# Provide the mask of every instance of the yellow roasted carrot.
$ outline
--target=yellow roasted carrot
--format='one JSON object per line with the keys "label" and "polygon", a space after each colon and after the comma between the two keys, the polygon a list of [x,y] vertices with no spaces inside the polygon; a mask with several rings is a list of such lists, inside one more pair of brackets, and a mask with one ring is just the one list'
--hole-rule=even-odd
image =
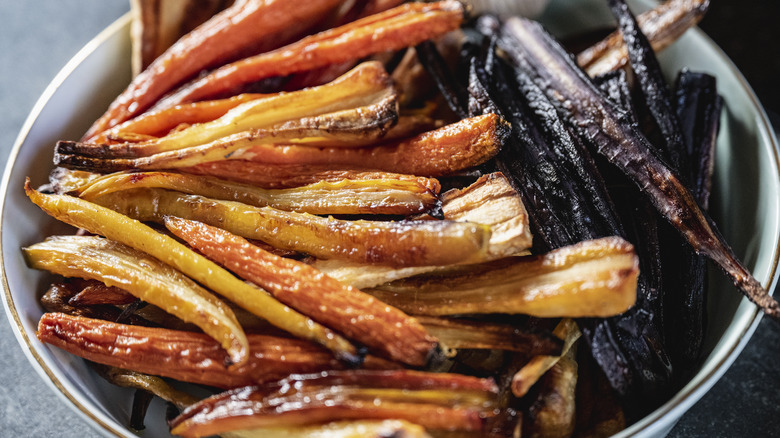
{"label": "yellow roasted carrot", "polygon": [[353,114],[347,113],[341,117],[341,125],[346,124],[348,115],[367,132],[372,126],[388,124],[382,117],[396,116],[395,90],[390,79],[383,66],[377,62],[365,62],[330,83],[317,87],[286,93],[277,93],[266,95],[241,103],[214,120],[195,124],[184,129],[178,130],[160,138],[154,138],[147,141],[108,145],[96,143],[61,143],[57,151],[61,153],[90,153],[105,158],[135,158],[207,144],[240,132],[274,127],[283,123],[333,113],[354,110]]}
{"label": "yellow roasted carrot", "polygon": [[68,277],[77,277],[101,281],[110,286],[119,286],[143,300],[158,306],[175,315],[184,321],[193,323],[219,342],[228,353],[232,362],[241,363],[247,360],[249,344],[244,333],[231,309],[221,301],[176,270],[141,252],[121,244],[100,237],[78,236],[56,236],[23,249],[28,264],[35,269],[45,270]]}
{"label": "yellow roasted carrot", "polygon": [[136,189],[112,193],[96,199],[96,203],[143,221],[163,222],[165,216],[174,216],[194,220],[222,228],[242,237],[260,240],[282,249],[292,250],[322,258],[333,258],[394,266],[416,266],[441,265],[484,260],[490,233],[490,226],[450,221],[397,221],[343,220],[330,217],[326,218],[303,213],[288,212],[266,207],[255,207],[237,202],[219,200],[160,189]]}
{"label": "yellow roasted carrot", "polygon": [[524,314],[541,317],[606,317],[626,312],[636,301],[636,285],[639,272],[638,259],[631,244],[618,237],[591,240],[558,249],[542,255],[504,259],[479,265],[453,267],[449,270],[401,280],[367,291],[381,300],[412,314],[421,315],[439,315],[499,313]]}
{"label": "yellow roasted carrot", "polygon": [[267,206],[287,211],[294,211],[315,214],[382,214],[409,215],[424,212],[434,207],[437,201],[436,194],[416,180],[408,179],[344,180],[331,182],[323,181],[296,188],[268,190],[248,184],[237,183],[215,178],[173,172],[152,171],[148,172],[121,172],[106,175],[90,181],[73,191],[83,199],[90,200],[118,191],[140,188],[161,188],[218,199],[236,201],[259,207]]}
{"label": "yellow roasted carrot", "polygon": [[[297,336],[317,342],[332,350],[338,357],[352,361],[357,360],[355,347],[341,336],[280,303],[263,290],[243,282],[222,268],[168,236],[160,233],[138,221],[99,205],[67,195],[47,195],[32,189],[28,180],[25,185],[26,195],[48,214],[61,221],[126,245],[146,253],[171,266],[251,312],[267,320],[272,324]],[[241,363],[248,358],[245,350],[241,355],[235,354],[236,363]]]}

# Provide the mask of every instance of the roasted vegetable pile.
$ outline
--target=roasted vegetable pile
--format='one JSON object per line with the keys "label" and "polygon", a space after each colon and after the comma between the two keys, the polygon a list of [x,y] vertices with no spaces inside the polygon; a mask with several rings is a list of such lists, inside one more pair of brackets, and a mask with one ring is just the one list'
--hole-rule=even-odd
{"label": "roasted vegetable pile", "polygon": [[[36,189],[27,181],[26,195],[47,214],[79,230],[22,248],[29,266],[59,276],[40,299],[46,311],[38,326],[38,339],[85,359],[109,382],[136,390],[129,426],[141,429],[153,395],[170,403],[169,411],[147,414],[168,419],[172,434],[186,436],[266,437],[367,436],[603,436],[617,432],[669,398],[696,369],[704,339],[707,259],[717,264],[741,291],[774,319],[780,314],[777,304],[739,261],[707,213],[721,104],[713,76],[683,70],[672,88],[664,81],[655,55],[700,19],[708,6],[706,0],[671,0],[635,19],[622,0],[607,0],[620,29],[576,56],[533,20],[470,14],[461,2],[327,1],[237,0],[230,5],[214,1],[167,50],[158,35],[153,49],[135,53],[140,72],[81,139],[64,139],[55,145],[50,183]],[[154,31],[157,2],[138,2],[140,30]]]}

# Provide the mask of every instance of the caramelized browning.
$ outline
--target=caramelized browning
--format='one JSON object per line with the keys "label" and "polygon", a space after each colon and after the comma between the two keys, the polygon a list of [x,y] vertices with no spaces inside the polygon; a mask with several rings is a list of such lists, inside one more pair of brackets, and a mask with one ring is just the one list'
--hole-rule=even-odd
{"label": "caramelized browning", "polygon": [[[526,253],[532,244],[527,212],[518,193],[513,189],[504,175],[498,172],[482,176],[468,188],[450,190],[441,196],[442,212],[445,219],[463,222],[477,223],[490,226],[491,233],[487,248],[486,260],[492,260]],[[366,288],[375,287],[385,283],[446,268],[439,266],[433,266],[395,269],[391,267],[346,262],[342,260],[315,260],[311,264],[330,276],[358,288]]]}
{"label": "caramelized browning", "polygon": [[236,201],[259,207],[267,206],[281,210],[303,212],[313,214],[376,214],[409,215],[428,211],[437,204],[436,193],[432,192],[418,180],[404,179],[345,180],[331,182],[323,181],[296,188],[268,190],[248,184],[236,183],[216,178],[171,172],[151,171],[134,173],[127,172],[113,173],[97,179],[79,188],[76,192],[82,199],[93,200],[112,192],[140,188],[162,188],[216,199]]}
{"label": "caramelized browning", "polygon": [[492,381],[451,374],[405,371],[359,371],[326,373],[306,376],[293,375],[277,384],[242,388],[215,395],[192,406],[171,422],[172,433],[187,436],[201,436],[257,427],[282,426],[295,426],[349,419],[385,419],[392,418],[406,420],[430,429],[479,432],[483,428],[484,418],[494,415],[496,388]]}
{"label": "caramelized browning", "polygon": [[256,94],[246,93],[226,98],[178,105],[164,110],[146,112],[115,127],[102,133],[89,141],[96,144],[110,144],[143,141],[158,137],[164,137],[172,131],[195,124],[210,122],[223,116],[230,110],[243,103],[261,98],[264,94]]}
{"label": "caramelized browning", "polygon": [[[263,95],[235,106],[216,119],[177,130],[163,137],[141,142],[104,145],[97,143],[60,143],[55,151],[59,154],[74,154],[103,158],[137,158],[204,145],[241,132],[274,128],[287,129],[291,126],[308,129],[315,133],[319,130],[344,131],[348,128],[353,130],[360,129],[368,139],[377,127],[381,127],[380,134],[397,120],[397,97],[391,81],[383,66],[377,62],[364,62],[330,83],[320,86],[292,92]],[[214,105],[206,106],[205,110],[213,111]],[[222,103],[218,107],[226,106],[233,102]]]}
{"label": "caramelized browning", "polygon": [[139,220],[162,222],[165,216],[174,216],[194,220],[224,229],[242,237],[260,240],[279,248],[293,250],[322,258],[333,258],[395,266],[414,266],[443,265],[483,259],[490,230],[487,226],[449,221],[397,221],[341,220],[330,217],[326,218],[303,213],[287,212],[267,207],[255,207],[231,201],[224,201],[160,189],[134,189],[110,194],[97,198],[95,202]]}
{"label": "caramelized browning", "polygon": [[210,161],[240,158],[250,149],[258,147],[273,147],[297,142],[310,151],[316,151],[318,147],[331,146],[337,149],[348,146],[354,146],[372,142],[383,135],[388,127],[397,120],[396,105],[393,96],[388,96],[378,103],[373,105],[289,121],[273,128],[248,130],[225,136],[204,144],[160,152],[145,156],[135,157],[136,143],[107,145],[59,141],[55,148],[54,161],[55,165],[100,172],[110,172],[122,170],[145,169],[150,170],[183,168]]}
{"label": "caramelized browning", "polygon": [[[172,378],[182,381],[223,388],[231,388],[274,381],[295,373],[317,372],[343,368],[343,363],[334,357],[332,353],[308,341],[256,334],[248,335],[249,355],[244,364],[228,368],[225,364],[225,355],[219,345],[206,335],[192,332],[127,325],[58,313],[48,313],[43,315],[39,323],[37,335],[40,340],[91,361],[141,373]],[[368,360],[366,366],[382,366],[385,362]]]}
{"label": "caramelized browning", "polygon": [[230,60],[236,54],[248,49],[258,52],[275,48],[298,37],[321,16],[340,3],[336,0],[314,0],[306,3],[306,7],[284,0],[236,0],[231,7],[214,16],[205,23],[179,40],[159,57],[145,70],[134,78],[130,85],[112,102],[106,113],[95,122],[84,136],[86,140],[145,111],[161,97],[172,89],[206,68],[212,68]]}
{"label": "caramelized browning", "polygon": [[[25,186],[27,196],[48,214],[66,223],[106,237],[145,253],[177,269],[191,278],[274,325],[297,336],[318,342],[330,349],[340,358],[350,361],[358,361],[355,347],[342,337],[278,302],[265,291],[242,282],[227,271],[168,236],[158,232],[136,220],[96,204],[67,195],[47,195],[31,189],[28,179]],[[234,362],[240,363],[247,358],[245,349],[243,355],[235,355]]]}
{"label": "caramelized browning", "polygon": [[529,355],[546,354],[557,354],[562,350],[563,342],[548,332],[524,327],[518,327],[507,324],[492,323],[487,321],[422,316],[418,319],[428,331],[436,337],[446,348],[463,349],[492,349],[522,352]]}
{"label": "caramelized browning", "polygon": [[218,94],[230,91],[245,84],[274,76],[283,76],[364,57],[372,54],[404,48],[441,35],[458,28],[463,18],[463,6],[457,1],[442,1],[433,3],[409,3],[306,38],[277,50],[241,60],[224,66],[193,82],[189,83],[160,101],[155,108],[166,108],[177,104],[207,99]]}
{"label": "caramelized browning", "polygon": [[541,317],[605,317],[622,313],[632,306],[636,299],[636,287],[639,270],[638,261],[632,245],[620,238],[610,237],[583,242],[555,250],[543,255],[505,259],[482,265],[455,267],[449,270],[401,280],[367,291],[381,300],[414,315],[447,315],[477,313],[496,313],[525,314]]}
{"label": "caramelized browning", "polygon": [[404,140],[392,141],[380,145],[360,148],[343,149],[329,148],[314,149],[299,145],[275,145],[265,144],[252,147],[233,158],[260,162],[264,164],[326,166],[333,169],[377,170],[391,172],[436,177],[455,172],[482,164],[496,154],[500,148],[506,125],[495,113],[463,120]]}
{"label": "caramelized browning", "polygon": [[143,253],[121,244],[99,237],[75,236],[56,236],[23,249],[27,262],[32,268],[45,270],[68,277],[76,277],[102,281],[109,286],[118,286],[143,300],[156,305],[175,315],[184,321],[193,323],[218,342],[227,352],[231,361],[238,363],[246,361],[248,354],[248,342],[231,309],[207,291],[174,269]]}

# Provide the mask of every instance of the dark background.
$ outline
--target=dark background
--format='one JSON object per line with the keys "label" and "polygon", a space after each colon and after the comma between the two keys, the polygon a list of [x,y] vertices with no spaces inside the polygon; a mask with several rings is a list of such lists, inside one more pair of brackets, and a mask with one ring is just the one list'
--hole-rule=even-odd
{"label": "dark background", "polygon": [[[670,437],[780,436],[780,379],[777,368],[780,363],[780,323],[764,318],[745,349],[725,375],[685,416],[672,431]],[[710,9],[699,25],[723,50],[740,69],[764,106],[777,132],[780,127],[780,85],[780,2],[773,0],[710,0]]]}
{"label": "dark background", "polygon": [[[0,164],[4,164],[15,139],[34,103],[55,75],[76,52],[105,27],[128,10],[127,0],[38,0],[34,1],[0,0],[0,134]],[[780,361],[780,324],[764,318],[744,351],[724,376],[682,419],[669,436],[688,437],[776,436],[780,433],[780,378],[777,371]],[[780,89],[777,85],[780,70],[780,2],[767,0],[711,0],[711,8],[700,27],[711,36],[739,67],[768,111],[775,125],[780,127]],[[98,435],[47,386],[30,367],[7,322],[0,323],[0,437],[89,437]]]}

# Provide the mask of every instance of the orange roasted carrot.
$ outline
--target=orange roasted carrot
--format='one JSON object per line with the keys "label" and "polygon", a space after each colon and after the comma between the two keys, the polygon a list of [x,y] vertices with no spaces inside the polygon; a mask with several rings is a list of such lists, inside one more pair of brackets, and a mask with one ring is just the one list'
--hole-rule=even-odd
{"label": "orange roasted carrot", "polygon": [[274,255],[225,230],[198,222],[169,216],[164,222],[168,230],[188,243],[199,252],[227,268],[242,278],[261,286],[280,301],[321,323],[368,347],[372,351],[393,360],[414,366],[423,366],[437,346],[436,341],[417,320],[359,290],[343,284],[304,263]]}
{"label": "orange roasted carrot", "polygon": [[[225,363],[227,355],[216,341],[202,333],[128,325],[60,313],[46,313],[40,318],[37,334],[39,340],[91,361],[147,374],[173,378],[178,380],[223,388],[230,388],[278,380],[292,373],[318,372],[326,370],[342,369],[344,365],[327,350],[310,342],[297,339],[255,334],[248,335],[249,347],[249,358],[244,364],[228,369]],[[364,366],[385,368],[392,365],[380,359],[367,359]]]}
{"label": "orange roasted carrot", "polygon": [[263,144],[249,148],[241,154],[242,159],[277,165],[325,165],[335,169],[376,170],[433,177],[441,176],[481,164],[491,158],[499,151],[505,126],[503,121],[496,114],[488,114],[470,118],[403,140],[389,142],[381,145],[358,148],[314,148],[301,145],[285,145]]}
{"label": "orange roasted carrot", "polygon": [[[498,153],[507,128],[505,122],[493,113],[466,119],[408,139],[390,141],[376,146],[354,147],[313,146],[309,144],[290,144],[299,139],[321,134],[332,135],[335,142],[345,144],[382,132],[383,126],[391,116],[372,119],[379,126],[350,130],[345,122],[333,113],[322,117],[322,125],[308,130],[303,120],[284,129],[259,129],[237,133],[201,145],[169,150],[138,157],[122,157],[137,144],[119,144],[114,152],[111,146],[59,141],[55,149],[54,161],[57,165],[102,172],[125,170],[150,170],[181,169],[212,161],[241,159],[276,165],[301,165],[310,166],[325,165],[332,169],[374,170],[437,177],[482,164]],[[332,134],[322,127],[327,124],[334,126]],[[359,121],[354,124],[359,127],[363,122]]]}
{"label": "orange roasted carrot", "polygon": [[91,141],[98,143],[109,143],[130,141],[135,138],[147,136],[152,137],[162,137],[179,126],[212,121],[222,116],[231,109],[241,104],[264,96],[265,95],[247,93],[224,99],[205,101],[179,105],[163,110],[144,113],[100,134]]}
{"label": "orange roasted carrot", "polygon": [[203,100],[222,93],[234,90],[242,85],[274,76],[283,76],[360,58],[384,51],[401,49],[442,35],[459,27],[463,18],[463,5],[456,1],[446,0],[433,3],[409,3],[306,38],[276,50],[225,65],[202,78],[185,85],[156,104],[155,108],[167,108],[181,103]]}
{"label": "orange roasted carrot", "polygon": [[[293,75],[284,85],[285,90],[295,90],[307,87],[320,85],[328,82],[349,71],[357,62],[357,60],[351,60],[344,62],[335,64],[331,64],[305,72]],[[383,12],[404,3],[405,0],[366,0],[361,2],[356,2],[351,9],[342,16],[337,19],[332,27],[340,26],[349,22]]]}
{"label": "orange roasted carrot", "polygon": [[112,103],[106,113],[92,125],[83,138],[88,139],[145,111],[166,93],[203,70],[215,67],[232,60],[234,56],[248,50],[258,53],[273,49],[300,37],[307,29],[316,25],[317,20],[339,4],[340,0],[309,0],[303,4],[286,0],[236,0],[232,6],[217,14],[205,23],[180,39],[132,81],[130,85]]}

